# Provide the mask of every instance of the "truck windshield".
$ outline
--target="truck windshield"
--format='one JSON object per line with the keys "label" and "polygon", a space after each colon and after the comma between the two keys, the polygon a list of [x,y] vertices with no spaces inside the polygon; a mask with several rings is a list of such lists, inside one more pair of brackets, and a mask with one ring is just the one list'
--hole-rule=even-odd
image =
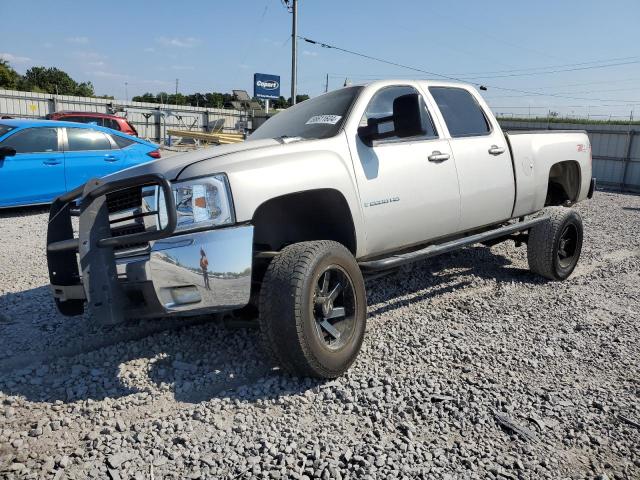
{"label": "truck windshield", "polygon": [[338,133],[354,101],[362,89],[361,86],[343,88],[302,102],[274,115],[261,126],[250,136],[248,140],[272,138],[300,137],[306,139],[319,139],[332,137]]}

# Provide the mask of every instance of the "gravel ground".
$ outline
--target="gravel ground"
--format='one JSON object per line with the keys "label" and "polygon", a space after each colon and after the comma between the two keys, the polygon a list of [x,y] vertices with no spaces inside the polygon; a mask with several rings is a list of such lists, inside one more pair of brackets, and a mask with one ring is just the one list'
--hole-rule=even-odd
{"label": "gravel ground", "polygon": [[563,283],[547,282],[527,272],[525,248],[515,248],[511,242],[490,248],[471,248],[368,282],[369,314],[368,332],[358,361],[345,376],[330,382],[288,377],[268,366],[260,350],[256,330],[202,321],[155,321],[110,328],[89,326],[84,318],[71,319],[58,316],[48,292],[44,250],[45,214],[42,209],[0,212],[0,478],[158,478],[640,478],[640,197],[598,191],[593,200],[577,206],[585,221],[586,235],[582,258],[574,275]]}

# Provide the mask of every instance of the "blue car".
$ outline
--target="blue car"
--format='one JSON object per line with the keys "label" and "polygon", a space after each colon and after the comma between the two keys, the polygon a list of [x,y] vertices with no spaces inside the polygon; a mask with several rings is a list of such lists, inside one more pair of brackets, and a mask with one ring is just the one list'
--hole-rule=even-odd
{"label": "blue car", "polygon": [[0,121],[0,208],[50,203],[55,198],[95,177],[101,177],[126,168],[148,162],[161,157],[157,145],[110,129],[89,124],[44,120],[4,120]]}

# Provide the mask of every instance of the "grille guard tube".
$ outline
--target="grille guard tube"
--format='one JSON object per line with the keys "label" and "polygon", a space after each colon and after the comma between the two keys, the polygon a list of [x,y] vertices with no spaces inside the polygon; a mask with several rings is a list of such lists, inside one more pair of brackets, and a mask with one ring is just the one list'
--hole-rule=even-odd
{"label": "grille guard tube", "polygon": [[[157,174],[148,174],[107,182],[97,179],[90,180],[85,184],[56,198],[51,206],[47,237],[47,259],[50,282],[54,289],[82,285],[96,321],[103,323],[118,323],[122,318],[123,296],[117,277],[113,248],[122,245],[147,242],[169,237],[173,234],[177,224],[177,213],[170,183],[164,176]],[[167,225],[156,231],[144,232],[112,237],[106,201],[107,194],[129,188],[158,185],[163,191],[167,216]],[[66,299],[56,298],[56,305],[61,313],[68,316],[79,315],[84,312],[84,300],[76,298]],[[71,202],[80,198],[80,238],[74,238],[71,220]],[[84,284],[81,280],[76,255],[79,251]]]}
{"label": "grille guard tube", "polygon": [[[71,191],[64,194],[55,199],[51,207],[47,241],[47,252],[56,252],[72,250],[78,251],[77,239],[73,238],[72,232],[60,238],[56,233],[56,229],[67,223],[64,219],[70,217],[70,203],[81,196],[81,214],[88,206],[84,200],[92,201],[99,197],[116,191],[138,186],[151,186],[156,185],[162,188],[166,205],[167,223],[165,227],[156,231],[124,235],[117,237],[108,236],[99,240],[96,246],[101,247],[114,247],[134,243],[141,243],[168,237],[174,233],[177,223],[177,216],[175,202],[172,193],[170,182],[159,174],[148,174],[104,183],[98,179],[93,179]],[[64,218],[60,222],[55,222],[61,214]],[[84,192],[87,186],[94,187]],[[71,224],[68,218],[69,228]]]}

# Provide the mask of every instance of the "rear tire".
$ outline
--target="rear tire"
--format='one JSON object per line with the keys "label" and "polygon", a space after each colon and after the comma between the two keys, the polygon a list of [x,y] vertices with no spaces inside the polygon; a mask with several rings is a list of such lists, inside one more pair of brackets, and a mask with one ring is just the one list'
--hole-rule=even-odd
{"label": "rear tire", "polygon": [[320,378],[334,378],[345,372],[355,360],[359,352],[364,336],[366,324],[366,299],[364,281],[359,267],[353,255],[341,244],[331,241],[312,241],[293,244],[283,249],[269,264],[263,280],[260,294],[259,323],[264,347],[273,362],[292,374]]}
{"label": "rear tire", "polygon": [[544,210],[548,217],[545,221],[532,227],[529,233],[528,244],[528,262],[531,271],[551,280],[564,280],[573,272],[580,256],[583,239],[583,226],[581,217],[577,211],[562,207],[549,207]]}

